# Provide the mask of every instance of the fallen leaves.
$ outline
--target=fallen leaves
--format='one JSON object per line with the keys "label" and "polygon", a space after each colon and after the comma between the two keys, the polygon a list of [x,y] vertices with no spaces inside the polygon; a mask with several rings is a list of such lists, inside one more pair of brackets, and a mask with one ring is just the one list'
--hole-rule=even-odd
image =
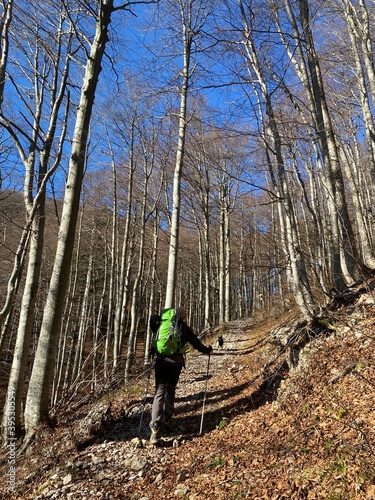
{"label": "fallen leaves", "polygon": [[[281,366],[277,350],[267,342],[272,325],[264,321],[256,325],[249,322],[235,322],[228,324],[225,337],[225,349],[213,354],[205,408],[203,437],[198,435],[205,378],[204,357],[191,356],[177,388],[176,421],[179,428],[175,434],[163,436],[162,447],[149,447],[146,436],[137,437],[139,422],[139,404],[118,397],[111,405],[112,413],[106,428],[95,427],[96,416],[101,407],[93,408],[85,418],[79,420],[73,430],[82,429],[82,450],[76,451],[65,437],[70,434],[61,429],[60,439],[64,440],[61,457],[53,459],[46,442],[45,459],[40,461],[40,470],[27,481],[29,462],[18,466],[19,495],[12,498],[27,499],[63,498],[152,499],[186,498],[190,500],[241,498],[279,500],[334,498],[356,500],[375,499],[375,321],[366,316],[366,336],[358,336],[350,330],[343,332],[338,328],[330,337],[314,339],[308,349],[308,357],[289,374],[285,372],[269,386],[262,377],[275,377],[281,373],[271,372]],[[84,430],[89,418],[95,433],[88,440]],[[146,407],[143,432],[147,433],[150,403]],[[59,443],[58,428],[51,439]],[[132,411],[119,411],[130,406]],[[272,358],[278,361],[272,366]]]}

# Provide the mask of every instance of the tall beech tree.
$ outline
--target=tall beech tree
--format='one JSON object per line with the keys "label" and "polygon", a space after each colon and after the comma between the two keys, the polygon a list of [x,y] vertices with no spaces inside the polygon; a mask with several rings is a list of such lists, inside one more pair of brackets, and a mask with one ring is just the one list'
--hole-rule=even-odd
{"label": "tall beech tree", "polygon": [[245,2],[239,0],[240,15],[243,25],[243,43],[244,51],[243,55],[253,84],[253,88],[258,101],[258,107],[262,122],[262,135],[264,142],[265,153],[272,186],[280,201],[278,205],[279,209],[280,225],[283,230],[283,244],[289,257],[290,267],[290,278],[296,302],[305,316],[310,318],[317,312],[317,304],[312,294],[308,276],[297,232],[297,223],[295,210],[290,195],[279,127],[268,83],[265,74],[267,68],[261,64],[260,56],[254,40],[254,17]]}
{"label": "tall beech tree", "polygon": [[83,178],[86,161],[86,151],[92,112],[102,61],[109,38],[108,31],[112,14],[117,10],[122,10],[129,6],[129,2],[115,8],[113,0],[103,0],[96,5],[95,20],[95,32],[87,54],[85,69],[77,112],[69,164],[57,249],[37,348],[27,394],[25,410],[25,430],[26,434],[25,445],[34,435],[36,426],[48,417],[50,391],[53,377],[55,360],[65,296],[68,284],[74,244],[75,233]]}
{"label": "tall beech tree", "polygon": [[[31,16],[32,21],[30,24],[30,12],[27,20],[23,20],[23,33],[31,46],[34,42],[34,57],[29,59],[31,68],[28,72],[24,67],[24,74],[27,74],[33,93],[25,92],[24,101],[29,102],[27,108],[32,116],[29,121],[31,125],[29,131],[24,124],[21,135],[27,136],[28,151],[23,147],[18,125],[2,111],[0,119],[2,125],[13,139],[25,168],[24,198],[28,224],[23,232],[30,231],[27,269],[12,365],[8,386],[8,393],[13,395],[15,402],[14,417],[17,434],[21,434],[21,408],[24,390],[25,373],[29,357],[30,346],[42,261],[44,242],[46,187],[46,181],[56,171],[61,159],[68,118],[69,102],[66,91],[70,62],[73,32],[71,28],[66,31],[62,29],[65,19],[60,10],[51,11],[51,21],[53,14],[56,19],[53,32],[59,35],[53,38],[50,31],[43,34],[38,19],[38,12],[34,12],[35,18]],[[51,110],[45,133],[40,132],[45,128],[44,122],[43,108],[47,99]],[[9,414],[6,403],[2,424],[4,441],[6,437]],[[55,39],[55,51],[50,51],[46,42],[46,37]],[[20,87],[17,92],[23,92]],[[59,133],[59,139],[55,138]]]}
{"label": "tall beech tree", "polygon": [[317,137],[324,167],[325,183],[328,195],[331,230],[330,245],[330,258],[332,259],[333,283],[336,288],[341,290],[358,278],[360,264],[345,194],[343,173],[340,164],[337,142],[333,127],[330,109],[326,97],[320,62],[316,50],[311,21],[308,0],[299,0],[295,5],[286,0],[285,9],[292,29],[295,46],[289,48],[288,52],[294,65],[296,72],[305,88],[309,110],[313,119],[313,124]]}
{"label": "tall beech tree", "polygon": [[179,244],[179,234],[181,199],[181,179],[185,154],[186,132],[188,121],[188,98],[193,82],[193,76],[196,72],[197,66],[196,58],[199,51],[195,49],[200,45],[198,41],[202,35],[202,31],[211,12],[212,5],[212,1],[207,2],[200,0],[179,0],[176,2],[167,2],[172,7],[177,4],[180,14],[180,33],[183,51],[183,64],[180,74],[181,82],[178,87],[180,103],[178,117],[178,136],[174,170],[170,235],[167,283],[165,303],[165,307],[173,307],[175,300],[177,270],[177,263]]}

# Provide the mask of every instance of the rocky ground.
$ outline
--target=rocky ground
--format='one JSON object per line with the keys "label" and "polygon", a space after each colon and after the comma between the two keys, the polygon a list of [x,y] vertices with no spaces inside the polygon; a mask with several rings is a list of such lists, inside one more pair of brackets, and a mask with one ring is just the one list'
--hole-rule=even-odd
{"label": "rocky ground", "polygon": [[[141,427],[140,422],[147,379],[147,370],[132,385],[108,394],[98,402],[71,409],[55,429],[44,429],[25,457],[18,459],[16,471],[16,492],[10,493],[6,461],[1,467],[0,498],[19,499],[128,499],[147,500],[164,498],[215,499],[247,498],[254,499],[375,499],[375,309],[372,294],[361,294],[351,305],[339,306],[330,315],[330,321],[325,320],[316,326],[299,323],[295,314],[277,315],[260,320],[236,321],[215,329],[202,341],[213,344],[220,333],[225,337],[223,349],[215,348],[210,358],[192,351],[188,356],[186,369],[182,373],[177,393],[175,429],[163,435],[159,447],[149,445],[149,422],[154,380],[151,378]],[[294,342],[276,339],[281,332]]]}

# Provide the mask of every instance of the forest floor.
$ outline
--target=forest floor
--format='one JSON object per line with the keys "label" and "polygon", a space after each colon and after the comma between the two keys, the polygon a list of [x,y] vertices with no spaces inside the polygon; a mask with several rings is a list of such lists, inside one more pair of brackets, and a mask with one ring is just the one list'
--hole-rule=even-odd
{"label": "forest floor", "polygon": [[[373,295],[365,294],[348,306],[338,308],[330,314],[332,327],[328,330],[306,329],[310,334],[292,368],[290,364],[290,349],[281,349],[270,342],[271,331],[283,326],[300,328],[297,313],[276,314],[271,317],[230,322],[212,331],[203,341],[216,347],[210,357],[190,351],[178,385],[174,431],[163,434],[159,446],[149,444],[149,425],[154,379],[152,374],[146,400],[147,370],[132,384],[107,394],[97,402],[70,409],[54,429],[44,429],[25,456],[17,460],[14,481],[15,491],[10,493],[9,466],[6,462],[1,466],[0,499],[133,499],[141,500],[182,498],[192,499],[331,499],[375,499],[375,308]],[[214,343],[219,334],[223,334],[224,346],[220,350]],[[145,410],[140,425],[144,400]]]}

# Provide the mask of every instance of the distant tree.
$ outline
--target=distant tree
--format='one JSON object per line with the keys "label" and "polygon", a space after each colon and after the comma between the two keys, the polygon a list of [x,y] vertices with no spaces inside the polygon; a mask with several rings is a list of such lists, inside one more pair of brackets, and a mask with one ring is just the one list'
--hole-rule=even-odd
{"label": "distant tree", "polygon": [[178,250],[179,246],[179,234],[181,199],[181,179],[185,154],[186,132],[188,121],[188,98],[193,82],[193,76],[197,70],[196,58],[199,52],[198,48],[203,35],[203,29],[211,12],[212,4],[211,0],[207,2],[200,0],[178,0],[178,2],[165,2],[174,12],[176,4],[179,9],[179,17],[180,33],[182,45],[183,63],[180,75],[178,89],[180,104],[178,116],[178,137],[174,171],[172,209],[167,282],[165,307],[173,307],[175,300]]}
{"label": "distant tree", "polygon": [[[138,328],[140,319],[140,314],[143,306],[140,292],[142,283],[145,279],[144,273],[145,263],[145,253],[147,223],[157,213],[157,206],[159,201],[158,196],[154,199],[148,195],[150,191],[154,192],[158,192],[158,183],[161,189],[160,179],[163,179],[158,168],[157,153],[157,128],[151,119],[141,116],[136,125],[138,140],[138,152],[136,161],[142,168],[142,178],[140,172],[138,175],[140,183],[137,212],[135,217],[138,249],[138,267],[134,278],[131,301],[131,319],[129,331],[126,362],[125,373],[125,380],[128,380],[131,368],[135,361]],[[152,190],[151,186],[152,182],[156,183]]]}
{"label": "distant tree", "polygon": [[[117,124],[117,128],[121,131],[120,133],[128,150],[128,156],[126,160],[127,168],[127,173],[126,200],[121,219],[124,223],[122,247],[117,266],[119,275],[117,286],[114,290],[114,311],[113,334],[113,369],[116,369],[120,359],[125,332],[127,313],[129,286],[130,273],[134,244],[132,230],[133,226],[134,212],[133,208],[134,202],[134,173],[136,165],[135,152],[135,124],[137,117],[136,110],[131,110],[127,118],[127,123],[124,129],[122,119]],[[113,253],[116,254],[114,246]],[[125,130],[125,137],[122,135]]]}
{"label": "distant tree", "polygon": [[249,73],[252,75],[253,88],[258,104],[258,108],[262,124],[262,136],[264,143],[266,161],[268,166],[271,185],[278,197],[279,221],[282,231],[283,244],[288,254],[290,265],[290,278],[296,302],[305,316],[310,318],[317,310],[317,304],[312,294],[305,262],[298,235],[296,212],[291,198],[280,133],[276,112],[272,100],[272,94],[269,88],[270,83],[267,79],[267,66],[261,62],[261,58],[254,39],[254,18],[251,10],[246,2],[239,0],[240,13],[243,25],[244,56]]}

